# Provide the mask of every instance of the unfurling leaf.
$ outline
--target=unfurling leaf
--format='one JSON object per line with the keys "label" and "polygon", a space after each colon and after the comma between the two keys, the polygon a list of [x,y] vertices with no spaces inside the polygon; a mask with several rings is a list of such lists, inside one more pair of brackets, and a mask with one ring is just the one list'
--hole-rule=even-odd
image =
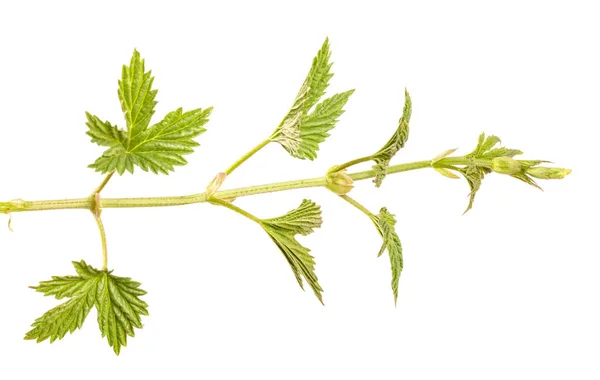
{"label": "unfurling leaf", "polygon": [[120,175],[127,171],[133,174],[134,166],[138,166],[143,170],[166,174],[174,169],[174,165],[184,165],[188,162],[182,156],[192,153],[194,148],[199,145],[194,139],[206,130],[203,125],[207,123],[212,108],[192,110],[184,113],[181,108],[167,114],[163,120],[148,128],[154,110],[156,91],[151,88],[153,80],[150,72],[144,72],[144,62],[135,50],[129,66],[123,66],[122,78],[119,82],[119,97],[126,121],[126,130],[119,129],[116,125],[101,121],[97,116],[86,113],[88,129],[87,133],[95,144],[109,148],[89,167],[99,172],[106,173],[116,170]]}
{"label": "unfurling leaf", "polygon": [[445,168],[441,167],[434,167],[434,171],[435,170],[442,175],[448,178],[455,179],[459,179],[460,177],[449,170]]}
{"label": "unfurling leaf", "polygon": [[436,156],[435,158],[431,160],[431,164],[432,166],[439,161],[453,153],[457,150],[457,148],[453,148],[445,151]]}
{"label": "unfurling leaf", "polygon": [[[471,163],[459,170],[468,182],[470,188],[469,203],[463,214],[467,212],[472,208],[477,191],[480,189],[482,180],[486,174],[490,173],[493,169],[497,169],[503,172],[510,169],[512,177],[519,178],[521,174],[514,165],[512,157],[523,153],[521,151],[502,147],[498,148],[493,148],[501,141],[499,137],[492,135],[486,137],[485,133],[481,133],[476,148],[464,157],[471,159]],[[489,161],[489,164],[481,164],[481,160]],[[513,166],[510,168],[506,167],[510,161]],[[527,182],[528,178],[520,179]]]}
{"label": "unfurling leaf", "polygon": [[479,190],[484,176],[488,171],[485,169],[475,165],[468,165],[464,168],[460,169],[460,171],[468,182],[470,188],[469,201],[468,206],[463,214],[467,212],[472,208],[477,191]]}
{"label": "unfurling leaf", "polygon": [[376,187],[380,187],[381,184],[386,175],[387,168],[392,158],[405,144],[409,135],[409,126],[412,110],[412,102],[408,92],[405,88],[405,102],[402,115],[399,121],[399,125],[395,132],[385,145],[376,153],[372,157],[376,164],[372,167],[376,171],[376,176],[374,180]]}
{"label": "unfurling leaf", "polygon": [[[316,158],[320,143],[324,141],[329,135],[329,131],[334,128],[339,118],[344,112],[343,108],[354,90],[336,94],[317,104],[325,92],[333,75],[330,71],[332,65],[329,61],[331,53],[327,38],[313,61],[311,68],[295,99],[291,108],[269,140],[280,143],[293,157],[312,160]],[[313,107],[313,111],[309,113]]]}
{"label": "unfurling leaf", "polygon": [[302,245],[296,240],[295,235],[299,234],[303,235],[307,235],[311,233],[317,228],[321,226],[322,222],[320,207],[310,200],[303,200],[300,206],[282,216],[274,218],[261,220],[260,224],[278,247],[288,262],[301,288],[304,289],[303,284],[303,278],[307,281],[314,293],[321,303],[323,303],[321,292],[324,291],[319,284],[318,279],[314,271],[315,262],[313,257],[309,254],[310,250]]}
{"label": "unfurling leaf", "polygon": [[88,265],[83,260],[79,262],[72,262],[79,276],[52,277],[52,280],[40,282],[39,286],[33,288],[37,291],[61,299],[67,297],[69,300],[45,313],[32,324],[33,329],[26,333],[25,339],[39,342],[49,339],[51,343],[57,339],[62,339],[68,332],[72,333],[76,328],[81,328],[92,307],[96,307],[98,311],[98,321],[102,336],[106,336],[109,344],[118,356],[121,347],[127,345],[127,335],[134,337],[134,327],[142,329],[141,315],[148,315],[147,304],[138,297],[147,293],[139,288],[140,284],[128,278],[114,276],[111,272],[98,270]]}
{"label": "unfurling leaf", "polygon": [[476,158],[481,159],[492,159],[498,157],[513,157],[522,154],[521,150],[510,149],[503,147],[492,149],[495,145],[501,142],[500,138],[496,136],[491,135],[486,138],[485,133],[481,133],[479,137],[477,146],[472,152],[465,156],[466,157]]}
{"label": "unfurling leaf", "polygon": [[375,224],[383,240],[383,244],[378,254],[379,257],[386,249],[388,252],[391,265],[392,275],[391,285],[394,295],[394,302],[397,302],[398,292],[398,285],[401,272],[403,268],[403,263],[402,248],[400,240],[395,230],[396,219],[393,214],[389,213],[386,207],[382,207],[378,215],[372,215],[371,219]]}

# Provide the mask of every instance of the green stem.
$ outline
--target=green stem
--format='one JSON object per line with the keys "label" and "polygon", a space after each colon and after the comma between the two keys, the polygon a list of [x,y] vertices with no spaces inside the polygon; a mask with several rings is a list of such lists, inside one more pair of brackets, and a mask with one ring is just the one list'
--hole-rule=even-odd
{"label": "green stem", "polygon": [[207,201],[213,204],[225,207],[231,210],[252,220],[260,224],[261,220],[255,216],[236,206],[231,203],[214,197],[210,197]]}
{"label": "green stem", "polygon": [[233,171],[257,152],[269,143],[272,141],[270,139],[266,139],[259,144],[253,148],[240,158],[231,165],[225,172],[228,175],[232,173]]}
{"label": "green stem", "polygon": [[[149,207],[162,207],[184,205],[204,202],[208,201],[205,193],[199,193],[190,195],[178,196],[135,198],[101,198],[100,203],[101,208],[126,208]],[[253,195],[284,191],[295,189],[317,187],[324,187],[327,183],[325,177],[312,178],[245,187],[236,189],[219,191],[213,194],[212,198],[223,199],[229,199]],[[7,202],[0,202],[0,213],[46,210],[71,209],[93,209],[94,197],[58,200],[26,201],[19,199]],[[387,174],[392,174],[431,167],[430,160],[388,166]],[[444,165],[468,165],[472,160],[462,157],[453,157],[440,160],[435,164]],[[355,181],[364,180],[376,177],[375,171],[369,170],[347,174]]]}
{"label": "green stem", "polygon": [[115,171],[113,170],[107,175],[103,181],[96,189],[92,194],[93,195],[94,195],[101,192],[112,177],[114,175]]}
{"label": "green stem", "polygon": [[340,195],[340,198],[344,199],[346,201],[362,212],[370,218],[373,218],[374,216],[371,212],[362,205],[352,198],[346,195]]}
{"label": "green stem", "polygon": [[99,230],[101,239],[102,251],[103,263],[102,270],[107,270],[108,262],[107,242],[105,230],[103,223],[101,219],[101,210],[102,212],[100,193],[104,188],[114,174],[115,171],[111,171],[105,178],[92,194],[90,198],[92,200],[92,204],[90,208],[95,219]]}
{"label": "green stem", "polygon": [[349,161],[341,165],[337,165],[333,167],[328,171],[330,172],[334,172],[340,171],[354,165],[372,160],[372,156],[366,156]]}
{"label": "green stem", "polygon": [[95,219],[100,232],[102,248],[102,252],[103,260],[102,270],[107,270],[108,263],[107,244],[106,235],[103,223],[100,217],[95,217]]}

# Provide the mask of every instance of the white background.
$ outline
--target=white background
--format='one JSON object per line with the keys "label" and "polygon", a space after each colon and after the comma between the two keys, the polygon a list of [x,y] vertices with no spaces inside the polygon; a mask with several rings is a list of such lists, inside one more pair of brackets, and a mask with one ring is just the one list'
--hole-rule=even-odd
{"label": "white background", "polygon": [[103,178],[86,167],[102,152],[86,135],[84,110],[124,126],[116,91],[121,68],[137,47],[153,72],[158,90],[156,119],[176,108],[215,107],[207,132],[199,138],[202,146],[168,177],[141,172],[114,178],[103,192],[104,197],[180,195],[202,191],[212,176],[271,133],[286,112],[326,35],[331,39],[335,74],[328,93],[357,88],[342,119],[313,162],[293,159],[279,146],[271,144],[234,173],[225,184],[227,188],[322,175],[329,166],[378,150],[397,125],[406,85],[414,101],[410,140],[393,163],[428,159],[449,148],[471,151],[480,132],[499,135],[507,147],[525,150],[525,158],[551,160],[574,171],[566,180],[542,183],[544,193],[506,176],[490,175],[485,179],[472,211],[461,217],[467,202],[468,184],[425,170],[390,176],[377,191],[369,180],[358,184],[352,195],[374,211],[385,205],[397,215],[405,262],[396,308],[393,303],[388,257],[375,258],[381,240],[366,217],[321,188],[238,199],[235,203],[263,218],[281,215],[308,197],[323,206],[324,227],[301,241],[313,250],[326,306],[299,289],[284,258],[258,226],[229,211],[204,204],[176,208],[104,210],[103,216],[108,236],[110,266],[116,275],[134,277],[147,290],[150,315],[118,358],[100,336],[93,310],[82,329],[51,345],[22,340],[32,321],[59,302],[27,288],[54,275],[74,274],[70,261],[83,259],[96,266],[101,266],[100,242],[92,215],[82,210],[13,214],[13,233],[0,227],[0,379],[74,378],[279,379],[600,379],[598,204],[597,192],[600,85],[600,25],[593,1],[413,2],[195,2],[20,2],[0,4],[0,201],[86,197]]}

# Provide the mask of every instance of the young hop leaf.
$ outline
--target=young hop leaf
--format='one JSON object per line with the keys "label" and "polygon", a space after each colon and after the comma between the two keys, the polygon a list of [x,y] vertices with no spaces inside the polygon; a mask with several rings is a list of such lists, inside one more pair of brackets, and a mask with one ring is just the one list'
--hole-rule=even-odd
{"label": "young hop leaf", "polygon": [[395,230],[396,219],[393,214],[389,213],[386,207],[382,207],[378,215],[372,215],[371,218],[383,240],[382,246],[378,254],[378,258],[386,249],[388,252],[391,265],[392,275],[391,285],[394,295],[394,302],[397,303],[398,291],[398,286],[401,272],[403,268],[403,263],[402,248],[400,240]]}
{"label": "young hop leaf", "polygon": [[405,102],[402,115],[399,121],[399,125],[395,132],[385,145],[376,153],[371,158],[377,163],[373,167],[376,173],[376,176],[374,180],[376,187],[380,187],[382,182],[386,175],[386,171],[392,158],[405,144],[408,138],[409,132],[409,124],[412,111],[412,102],[408,92],[405,88]]}
{"label": "young hop leaf", "polygon": [[126,170],[133,174],[134,166],[138,166],[143,170],[166,174],[174,169],[174,165],[184,165],[188,162],[182,156],[193,152],[193,148],[200,145],[193,139],[207,130],[202,126],[207,123],[212,109],[196,109],[185,112],[180,108],[167,114],[163,120],[149,127],[150,120],[154,112],[156,90],[151,89],[153,78],[150,71],[145,72],[144,61],[135,50],[129,67],[123,66],[122,78],[119,82],[119,97],[126,121],[126,131],[87,112],[87,133],[94,143],[108,148],[90,167],[101,173],[116,171],[122,175]]}
{"label": "young hop leaf", "polygon": [[73,333],[77,328],[81,328],[92,307],[96,307],[98,311],[98,321],[102,336],[107,338],[109,344],[118,356],[120,349],[127,345],[127,335],[134,337],[134,328],[142,329],[141,315],[148,315],[147,304],[138,297],[147,293],[139,288],[140,284],[128,278],[114,276],[111,272],[98,270],[88,265],[83,261],[73,263],[78,276],[52,277],[52,280],[40,282],[39,286],[33,288],[47,296],[54,296],[58,299],[69,298],[69,300],[45,313],[32,324],[33,329],[26,333],[25,339],[40,342],[50,338],[50,343],[63,338],[67,332]]}
{"label": "young hop leaf", "polygon": [[96,301],[96,289],[100,279],[99,272],[83,262],[72,262],[79,276],[67,276],[63,277],[53,276],[52,280],[40,282],[39,286],[31,288],[48,296],[53,296],[57,299],[70,298],[66,302],[50,310],[32,324],[33,329],[25,334],[25,339],[30,340],[35,339],[38,343],[50,338],[50,343],[63,338],[67,332],[73,333],[75,329],[82,327],[83,323]]}
{"label": "young hop leaf", "polygon": [[489,173],[489,169],[484,168],[473,164],[470,164],[463,168],[459,169],[467,181],[469,185],[470,189],[469,198],[469,202],[467,207],[463,214],[467,212],[472,208],[477,191],[480,189],[483,178],[485,174]]}
{"label": "young hop leaf", "polygon": [[324,141],[329,135],[329,131],[334,128],[339,118],[344,112],[343,108],[354,90],[336,94],[317,104],[325,92],[333,75],[330,71],[332,65],[329,61],[331,54],[328,38],[326,39],[313,61],[311,68],[293,103],[292,107],[271,136],[269,140],[280,143],[293,157],[312,160],[316,158],[320,143]]}
{"label": "young hop leaf", "polygon": [[500,138],[493,135],[486,137],[485,133],[481,133],[478,139],[478,143],[475,149],[465,157],[481,159],[491,159],[499,157],[512,157],[523,154],[523,152],[519,150],[514,149],[510,149],[503,147],[492,149],[495,146],[501,142]]}
{"label": "young hop leaf", "polygon": [[299,207],[279,217],[268,219],[261,219],[260,224],[278,247],[288,262],[301,288],[304,289],[302,277],[307,281],[314,293],[321,303],[323,303],[321,292],[324,291],[319,284],[318,279],[314,271],[315,262],[313,257],[309,254],[310,250],[302,245],[296,240],[295,235],[299,234],[303,235],[307,235],[311,233],[322,224],[320,206],[309,200],[303,200]]}

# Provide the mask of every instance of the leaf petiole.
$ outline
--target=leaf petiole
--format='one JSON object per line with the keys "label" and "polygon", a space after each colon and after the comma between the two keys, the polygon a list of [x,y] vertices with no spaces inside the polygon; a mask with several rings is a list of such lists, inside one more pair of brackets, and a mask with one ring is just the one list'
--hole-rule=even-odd
{"label": "leaf petiole", "polygon": [[266,139],[253,148],[236,161],[224,172],[228,175],[230,174],[243,163],[251,157],[261,149],[269,143],[272,141],[270,139]]}

